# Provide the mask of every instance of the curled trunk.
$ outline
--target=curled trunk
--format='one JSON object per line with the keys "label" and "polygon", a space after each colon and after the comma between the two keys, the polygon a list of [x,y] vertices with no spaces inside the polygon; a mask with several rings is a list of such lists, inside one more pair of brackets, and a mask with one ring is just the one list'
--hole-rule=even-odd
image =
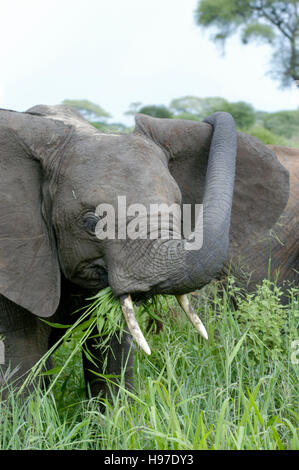
{"label": "curled trunk", "polygon": [[[185,293],[201,287],[208,283],[222,267],[228,253],[230,221],[235,175],[235,164],[237,148],[237,140],[235,127],[233,119],[228,113],[219,112],[212,115],[204,121],[214,126],[214,130],[210,148],[203,200],[203,217],[196,220],[194,232],[185,240],[172,240],[161,245],[159,256],[164,260],[165,271],[171,274],[172,281],[166,278],[160,287],[160,292],[173,293]],[[202,238],[202,246],[198,249],[193,249],[193,244]]]}

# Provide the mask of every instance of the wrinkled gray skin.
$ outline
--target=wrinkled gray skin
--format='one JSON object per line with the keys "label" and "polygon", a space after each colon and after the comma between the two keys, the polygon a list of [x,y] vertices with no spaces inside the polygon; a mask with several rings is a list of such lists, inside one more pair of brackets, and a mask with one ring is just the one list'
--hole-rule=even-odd
{"label": "wrinkled gray skin", "polygon": [[[0,332],[5,338],[5,364],[1,369],[20,367],[13,377],[19,377],[31,368],[56,340],[60,331],[43,324],[38,317],[49,317],[51,321],[70,323],[70,314],[84,303],[84,299],[109,284],[115,295],[133,294],[137,299],[159,293],[176,294],[188,293],[205,285],[219,273],[228,254],[229,237],[237,244],[256,236],[272,227],[285,207],[288,197],[288,173],[272,152],[255,139],[240,133],[236,136],[233,120],[228,113],[216,113],[203,123],[179,120],[158,119],[137,115],[135,131],[129,135],[102,135],[76,112],[64,106],[37,106],[24,113],[0,110],[0,295]],[[203,245],[200,250],[186,250],[184,240],[98,240],[93,232],[95,224],[94,210],[101,202],[116,205],[119,195],[126,196],[128,204],[141,203],[148,207],[153,203],[204,203]],[[114,338],[108,360],[107,373],[119,374],[123,363],[127,361],[126,379],[128,387],[131,380],[132,358],[129,335],[125,335],[121,345]],[[85,361],[85,376],[93,396],[105,389],[101,382],[93,383],[87,369],[92,366]],[[101,348],[94,350],[101,371]],[[235,150],[238,145],[235,188]],[[194,229],[196,234],[199,227],[195,220]]]}
{"label": "wrinkled gray skin", "polygon": [[283,166],[289,171],[290,179],[290,188],[287,204],[277,221],[272,227],[270,231],[264,231],[256,236],[236,242],[231,236],[228,258],[220,274],[221,279],[225,282],[226,274],[233,274],[239,286],[251,292],[255,291],[257,284],[261,284],[264,279],[269,278],[277,284],[282,293],[280,300],[283,304],[289,304],[289,287],[299,287],[299,250],[298,227],[299,173],[299,149],[277,146],[268,146],[276,155]]}

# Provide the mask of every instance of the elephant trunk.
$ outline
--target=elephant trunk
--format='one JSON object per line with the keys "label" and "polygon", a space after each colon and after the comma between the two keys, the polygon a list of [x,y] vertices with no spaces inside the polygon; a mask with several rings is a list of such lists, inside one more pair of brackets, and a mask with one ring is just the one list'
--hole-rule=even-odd
{"label": "elephant trunk", "polygon": [[[187,297],[183,294],[202,287],[211,280],[222,266],[227,256],[229,244],[229,234],[231,210],[234,186],[235,172],[235,163],[237,147],[237,138],[233,119],[228,113],[215,113],[205,121],[213,125],[214,131],[210,148],[203,201],[203,216],[196,220],[194,232],[185,240],[172,240],[161,244],[155,257],[159,262],[160,273],[164,279],[156,284],[154,291],[160,293],[176,294],[179,303],[200,335],[208,339],[206,329],[199,318],[192,309]],[[139,327],[135,317],[133,305],[130,296],[124,295],[121,298],[122,309],[130,331],[138,345],[149,355],[150,349]],[[201,247],[196,246],[198,241],[203,243]]]}
{"label": "elephant trunk", "polygon": [[[202,205],[204,214],[196,220],[194,231],[188,238],[180,241],[172,240],[161,245],[158,256],[165,261],[165,273],[168,273],[168,277],[156,291],[179,294],[188,292],[203,287],[214,277],[221,268],[227,256],[229,245],[229,233],[235,174],[235,164],[237,149],[237,137],[233,118],[229,113],[217,112],[204,121],[213,126],[214,130],[210,148]],[[171,282],[169,278],[170,272]]]}

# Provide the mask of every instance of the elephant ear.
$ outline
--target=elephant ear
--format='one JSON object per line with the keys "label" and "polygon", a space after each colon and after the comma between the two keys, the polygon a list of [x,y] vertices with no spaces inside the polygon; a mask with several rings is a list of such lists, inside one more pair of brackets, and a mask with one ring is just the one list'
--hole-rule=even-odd
{"label": "elephant ear", "polygon": [[42,317],[51,316],[57,308],[60,296],[60,273],[54,238],[47,226],[42,215],[42,191],[41,186],[43,177],[41,165],[28,154],[28,150],[16,136],[11,127],[7,126],[6,117],[0,121],[0,293],[12,301],[33,313]]}
{"label": "elephant ear", "polygon": [[[266,231],[273,227],[286,205],[289,194],[289,175],[287,170],[282,166],[274,153],[255,138],[238,131],[238,149],[236,163],[236,174],[231,219],[230,241],[231,246],[240,247],[244,244],[252,243],[261,236],[265,236]],[[212,128],[208,123],[194,121],[153,118],[138,114],[136,118],[135,133],[143,135],[152,140],[163,149],[168,158],[170,172],[176,180],[181,191],[183,204],[198,204],[202,203],[209,150],[212,134]]]}

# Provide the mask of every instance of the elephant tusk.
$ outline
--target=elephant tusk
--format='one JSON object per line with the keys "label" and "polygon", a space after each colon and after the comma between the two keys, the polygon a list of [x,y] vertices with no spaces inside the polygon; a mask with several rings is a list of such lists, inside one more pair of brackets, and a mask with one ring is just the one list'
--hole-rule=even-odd
{"label": "elephant tusk", "polygon": [[150,355],[151,351],[146,340],[145,339],[141,330],[137,322],[135,315],[133,303],[130,295],[125,295],[120,297],[120,301],[122,310],[130,332],[135,340],[139,346],[146,354]]}
{"label": "elephant tusk", "polygon": [[177,300],[180,305],[193,325],[202,337],[207,340],[208,339],[208,335],[206,330],[205,327],[200,319],[194,311],[193,308],[190,303],[188,298],[186,294],[182,295],[176,295]]}

